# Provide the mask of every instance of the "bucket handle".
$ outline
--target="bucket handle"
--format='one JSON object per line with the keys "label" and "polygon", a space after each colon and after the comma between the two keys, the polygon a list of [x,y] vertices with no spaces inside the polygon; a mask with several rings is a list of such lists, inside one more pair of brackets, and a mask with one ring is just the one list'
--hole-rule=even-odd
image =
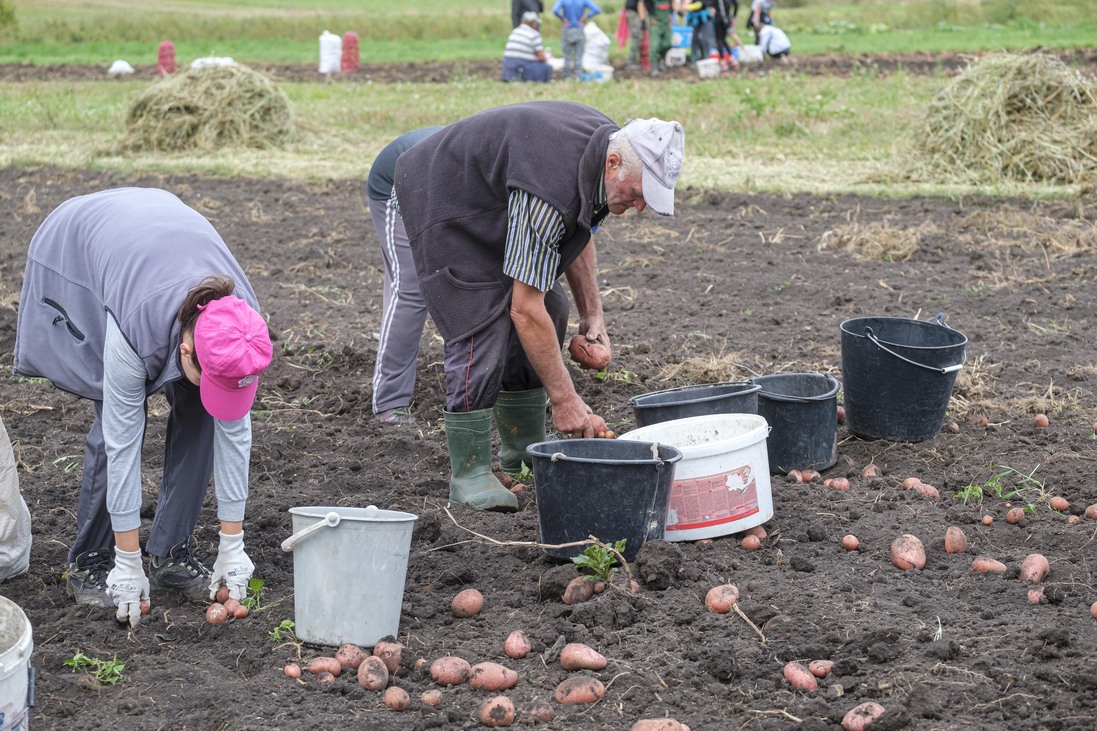
{"label": "bucket handle", "polygon": [[[966,362],[966,352],[965,350],[963,360],[958,364],[942,367],[930,366],[907,358],[887,348],[875,335],[871,327],[865,326],[865,336],[883,351],[909,364],[928,370],[942,374],[947,374],[958,371],[963,368]],[[943,321],[943,315],[938,315],[938,323],[944,326]]]}
{"label": "bucket handle", "polygon": [[289,537],[281,543],[281,547],[284,552],[292,552],[297,544],[302,540],[317,531],[325,527],[336,527],[341,522],[341,517],[337,511],[331,511],[326,514],[324,518],[317,522],[300,530]]}

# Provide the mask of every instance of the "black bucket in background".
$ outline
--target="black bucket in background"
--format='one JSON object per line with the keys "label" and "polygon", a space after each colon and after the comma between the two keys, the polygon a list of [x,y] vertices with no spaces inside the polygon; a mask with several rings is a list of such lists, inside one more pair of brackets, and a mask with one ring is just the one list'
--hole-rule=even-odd
{"label": "black bucket in background", "polygon": [[841,324],[841,346],[845,415],[845,423],[851,433],[866,439],[918,442],[934,437],[941,429],[957,374],[965,362],[967,337],[962,333],[944,325],[944,314],[938,314],[933,322],[891,317],[866,317],[847,320]]}
{"label": "black bucket in background", "polygon": [[840,383],[832,376],[816,373],[792,373],[758,376],[749,381],[762,387],[758,394],[758,414],[766,419],[771,428],[767,443],[770,471],[774,473],[786,473],[794,469],[824,470],[837,462],[837,395]]}
{"label": "black bucket in background", "polygon": [[633,397],[630,401],[638,428],[667,421],[698,416],[735,413],[757,414],[757,396],[760,386],[747,382],[731,382],[674,388]]}
{"label": "black bucket in background", "polygon": [[[631,562],[646,540],[663,540],[675,464],[682,459],[682,452],[671,445],[659,445],[656,453],[651,442],[608,439],[567,439],[536,443],[528,447],[532,459],[541,543],[554,545],[584,540],[592,535],[609,545],[623,538],[627,541],[623,556]],[[543,550],[547,556],[567,561],[582,553],[586,546]]]}

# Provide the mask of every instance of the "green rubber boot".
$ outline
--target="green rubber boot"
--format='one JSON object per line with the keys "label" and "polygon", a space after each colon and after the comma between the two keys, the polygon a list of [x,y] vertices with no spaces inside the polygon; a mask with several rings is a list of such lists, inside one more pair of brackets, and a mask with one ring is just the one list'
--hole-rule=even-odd
{"label": "green rubber boot", "polygon": [[546,423],[547,393],[543,387],[524,391],[500,392],[494,407],[495,420],[500,436],[499,458],[502,470],[509,473],[521,473],[523,462],[531,471],[533,466],[532,459],[526,449],[531,444],[544,441],[546,437]]}
{"label": "green rubber boot", "polygon": [[503,486],[491,471],[492,443],[491,437],[492,415],[491,408],[466,413],[444,412],[444,422],[448,448],[451,462],[450,501],[483,510],[506,511],[516,511],[518,507],[517,497]]}

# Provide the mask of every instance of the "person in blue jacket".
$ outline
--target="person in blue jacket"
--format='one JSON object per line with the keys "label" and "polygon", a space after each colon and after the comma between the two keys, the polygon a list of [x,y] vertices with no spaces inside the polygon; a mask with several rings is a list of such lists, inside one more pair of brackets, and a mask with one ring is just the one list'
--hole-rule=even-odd
{"label": "person in blue jacket", "polygon": [[583,58],[586,38],[584,28],[585,23],[592,18],[601,13],[601,8],[590,0],[556,0],[551,12],[562,21],[562,36],[561,41],[564,64],[561,77],[565,79],[570,77],[579,80],[583,71]]}

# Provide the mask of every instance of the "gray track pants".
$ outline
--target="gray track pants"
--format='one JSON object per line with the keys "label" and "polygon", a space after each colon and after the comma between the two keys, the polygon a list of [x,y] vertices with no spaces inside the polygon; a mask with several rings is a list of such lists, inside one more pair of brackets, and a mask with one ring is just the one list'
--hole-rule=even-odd
{"label": "gray track pants", "polygon": [[[166,429],[163,472],[155,512],[146,547],[151,556],[166,556],[171,548],[192,536],[212,476],[214,452],[214,420],[202,406],[199,389],[186,379],[166,384],[163,391],[170,407]],[[106,508],[107,486],[107,458],[102,427],[102,402],[95,401],[95,419],[86,440],[83,471],[77,516],[78,534],[69,553],[69,561],[73,563],[80,554],[90,550],[114,548],[114,536],[110,515]]]}
{"label": "gray track pants", "polygon": [[395,211],[391,201],[369,199],[369,209],[379,239],[385,266],[381,328],[373,381],[373,411],[377,413],[410,405],[416,379],[416,363],[427,310],[419,286],[408,237],[402,219]]}

